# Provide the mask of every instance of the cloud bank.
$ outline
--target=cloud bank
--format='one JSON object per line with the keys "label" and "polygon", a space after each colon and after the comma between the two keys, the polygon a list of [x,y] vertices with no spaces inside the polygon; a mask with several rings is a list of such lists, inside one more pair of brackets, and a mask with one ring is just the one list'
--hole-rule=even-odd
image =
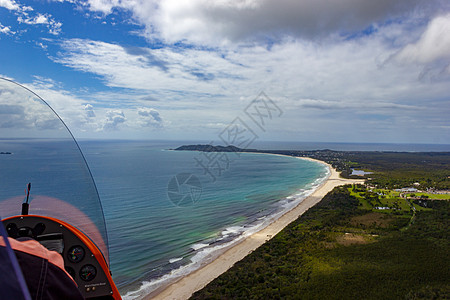
{"label": "cloud bank", "polygon": [[332,35],[339,35],[348,36],[376,26],[381,26],[387,22],[404,20],[408,18],[420,19],[432,15],[438,14],[443,7],[448,8],[449,4],[444,1],[404,0],[393,1],[389,0],[370,1],[350,0],[335,1],[321,0],[312,1],[302,0],[224,0],[218,1],[196,0],[167,0],[163,1],[131,0],[88,0],[87,4],[90,10],[108,14],[112,13],[114,9],[123,9],[131,11],[135,19],[145,26],[145,34],[150,38],[158,38],[170,43],[182,41],[203,45],[220,45],[225,43],[243,41],[257,41],[278,40],[285,36],[314,40]]}

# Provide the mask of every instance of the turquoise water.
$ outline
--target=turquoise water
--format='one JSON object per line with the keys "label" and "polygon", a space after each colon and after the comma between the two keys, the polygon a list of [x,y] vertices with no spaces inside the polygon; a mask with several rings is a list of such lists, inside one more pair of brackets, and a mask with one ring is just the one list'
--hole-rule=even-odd
{"label": "turquoise water", "polygon": [[[122,294],[133,299],[132,291],[149,292],[167,279],[186,274],[198,267],[214,253],[230,243],[266,225],[274,216],[294,205],[308,194],[327,173],[327,169],[321,164],[294,158],[260,154],[242,154],[228,153],[221,170],[216,168],[214,173],[215,179],[198,166],[197,161],[205,158],[202,153],[196,152],[166,151],[180,145],[158,144],[147,142],[82,142],[81,146],[94,176],[104,208],[109,237],[111,266],[114,278]],[[181,173],[190,174],[199,179],[200,185],[194,190],[195,202],[180,206],[175,205],[168,197],[168,184],[174,176]],[[180,193],[190,193],[189,189],[180,189]]]}

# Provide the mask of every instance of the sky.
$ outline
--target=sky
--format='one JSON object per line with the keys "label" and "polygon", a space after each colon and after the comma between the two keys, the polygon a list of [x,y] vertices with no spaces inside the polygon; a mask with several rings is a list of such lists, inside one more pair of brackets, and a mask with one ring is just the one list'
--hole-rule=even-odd
{"label": "sky", "polygon": [[76,138],[204,140],[219,144],[235,142],[248,143],[256,139],[269,141],[450,144],[450,0],[438,0],[275,0],[85,0],[0,0],[0,76],[24,85],[46,100],[65,122]]}

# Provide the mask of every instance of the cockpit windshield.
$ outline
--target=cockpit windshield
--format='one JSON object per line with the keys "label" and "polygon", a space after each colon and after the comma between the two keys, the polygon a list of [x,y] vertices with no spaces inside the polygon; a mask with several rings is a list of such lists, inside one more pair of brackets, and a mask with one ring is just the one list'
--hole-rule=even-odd
{"label": "cockpit windshield", "polygon": [[29,199],[29,214],[56,218],[76,227],[87,235],[100,249],[109,265],[108,243],[103,211],[96,187],[89,169],[77,143],[64,123],[48,104],[40,97],[28,89],[13,82],[0,78],[0,216],[4,218],[21,214],[22,202],[26,201],[27,184],[31,182],[31,187]]}

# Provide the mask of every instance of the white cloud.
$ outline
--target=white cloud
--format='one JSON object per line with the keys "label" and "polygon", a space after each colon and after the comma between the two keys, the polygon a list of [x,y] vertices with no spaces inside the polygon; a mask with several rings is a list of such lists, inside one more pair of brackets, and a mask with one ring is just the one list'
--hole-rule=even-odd
{"label": "white cloud", "polygon": [[41,89],[53,89],[57,87],[61,87],[61,84],[58,82],[50,78],[45,77],[36,75],[34,75],[33,78],[34,78],[33,82],[33,86],[35,87],[39,87]]}
{"label": "white cloud", "polygon": [[[43,25],[47,27],[49,33],[55,35],[59,35],[61,31],[62,23],[57,21],[48,13],[44,14],[38,12],[34,12],[34,9],[30,6],[24,5],[17,2],[13,0],[0,0],[0,6],[9,10],[17,17],[17,22],[21,24],[25,24],[33,26],[39,25]],[[0,24],[0,33],[14,33],[10,26],[6,27]]]}
{"label": "white cloud", "polygon": [[228,82],[230,77],[239,77],[237,65],[221,57],[220,53],[190,49],[172,49],[168,48],[156,49],[135,48],[131,49],[114,44],[104,42],[76,39],[63,41],[62,46],[65,51],[61,53],[61,57],[52,58],[57,62],[81,71],[97,74],[103,77],[109,86],[131,88],[141,90],[183,90],[188,93],[205,92],[213,81],[221,80],[224,85]]}
{"label": "white cloud", "polygon": [[34,79],[32,83],[25,85],[31,90],[44,99],[73,132],[77,136],[84,132],[91,133],[95,132],[102,128],[105,121],[107,108],[102,109],[99,113],[101,117],[97,117],[94,111],[94,107],[88,103],[91,100],[76,95],[63,89],[63,84],[52,79],[39,76],[34,76]]}
{"label": "white cloud", "polygon": [[77,0],[48,0],[51,2],[56,2],[63,3],[65,2],[75,4],[73,3],[77,3]]}
{"label": "white cloud", "polygon": [[124,124],[127,120],[123,111],[119,110],[115,109],[117,110],[108,110],[106,114],[106,119],[102,129],[108,131],[113,130],[117,130],[120,124]]}
{"label": "white cloud", "polygon": [[156,109],[144,107],[137,108],[137,112],[139,116],[139,122],[138,120],[139,125],[143,126],[144,127],[154,127],[159,128],[164,126],[164,122],[160,114]]}
{"label": "white cloud", "polygon": [[418,41],[407,45],[395,56],[400,61],[409,63],[414,62],[422,64],[429,64],[441,60],[445,60],[448,64],[450,61],[450,14],[437,17],[430,22]]}
{"label": "white cloud", "polygon": [[202,43],[243,40],[257,38],[275,37],[286,34],[308,38],[326,35],[343,30],[351,31],[363,29],[382,17],[393,9],[392,1],[386,1],[366,2],[350,0],[342,1],[326,1],[322,0],[314,1],[283,0],[274,2],[269,0],[257,1],[221,1],[213,2],[205,0],[185,1],[170,0],[159,2],[160,8],[156,15],[144,15],[146,11],[136,11],[141,20],[146,20],[145,24],[156,18],[157,27],[160,31],[163,38],[168,41],[173,42],[185,40]]}
{"label": "white cloud", "polygon": [[[158,110],[146,107],[127,107],[124,103],[120,103],[120,109],[115,108],[118,103],[110,100],[117,98],[119,102],[125,99],[136,97],[135,95],[127,94],[108,93],[108,94],[86,92],[85,96],[76,96],[72,93],[64,90],[62,83],[51,79],[39,76],[34,76],[33,83],[25,85],[31,90],[44,99],[65,123],[73,133],[75,137],[91,137],[95,136],[122,137],[130,137],[129,133],[130,131],[135,133],[144,127],[150,127],[155,129],[159,129],[171,123],[164,120]],[[29,122],[28,119],[9,113],[19,122]],[[2,124],[13,124],[13,121],[7,121],[3,118],[5,122],[0,122]],[[9,108],[17,110],[14,106]]]}
{"label": "white cloud", "polygon": [[89,10],[93,11],[97,11],[102,13],[105,14],[110,14],[112,11],[113,7],[116,7],[121,5],[121,1],[117,0],[88,0],[87,3]]}
{"label": "white cloud", "polygon": [[52,19],[48,26],[49,32],[50,34],[54,35],[58,35],[60,34],[62,29],[61,28],[63,24],[61,22],[57,22],[53,20]]}
{"label": "white cloud", "polygon": [[13,0],[0,0],[0,7],[3,7],[9,10],[19,10],[20,8],[19,4],[18,4]]}
{"label": "white cloud", "polygon": [[38,14],[34,19],[32,24],[48,24],[49,22],[48,17],[44,15],[40,14]]}
{"label": "white cloud", "polygon": [[36,40],[35,44],[44,50],[47,50],[48,46],[41,42],[37,42]]}
{"label": "white cloud", "polygon": [[37,15],[33,17],[29,17],[27,13],[23,15],[18,17],[17,20],[19,23],[23,23],[29,25],[46,25],[50,34],[57,35],[59,35],[61,31],[62,23],[54,20],[51,15],[47,14],[42,14],[38,13]]}
{"label": "white cloud", "polygon": [[9,35],[10,34],[15,34],[15,32],[13,31],[11,31],[11,27],[9,26],[5,26],[0,23],[0,33]]}
{"label": "white cloud", "polygon": [[443,1],[409,0],[381,0],[375,1],[343,0],[339,1],[319,0],[314,1],[304,0],[223,0],[219,1],[197,0],[89,0],[89,9],[106,14],[111,13],[114,7],[125,9],[131,11],[137,21],[144,25],[146,33],[149,38],[161,38],[169,43],[181,41],[204,45],[222,45],[226,43],[240,41],[267,41],[268,38],[277,40],[287,35],[303,39],[315,39],[337,34],[347,36],[361,31],[375,24],[380,24],[408,16],[418,18],[424,15],[435,13],[444,7],[449,8],[449,4]]}
{"label": "white cloud", "polygon": [[[1,92],[0,103],[1,110],[0,125],[0,129],[6,128],[15,132],[19,132],[21,131],[26,134],[31,134],[28,136],[33,136],[32,132],[35,130],[38,132],[42,130],[53,130],[57,132],[62,129],[62,125],[51,110],[38,98],[27,90],[18,85],[5,80],[0,80],[0,88]],[[9,135],[8,131],[5,135]]]}
{"label": "white cloud", "polygon": [[93,106],[90,104],[86,104],[85,106],[84,104],[84,109],[86,112],[86,116],[89,118],[94,118],[96,117]]}
{"label": "white cloud", "polygon": [[23,5],[13,0],[0,0],[0,7],[2,7],[15,12],[26,15],[27,13],[33,11],[33,8],[29,6]]}
{"label": "white cloud", "polygon": [[0,74],[0,78],[3,79],[5,79],[11,81],[15,81],[15,79],[4,74]]}

